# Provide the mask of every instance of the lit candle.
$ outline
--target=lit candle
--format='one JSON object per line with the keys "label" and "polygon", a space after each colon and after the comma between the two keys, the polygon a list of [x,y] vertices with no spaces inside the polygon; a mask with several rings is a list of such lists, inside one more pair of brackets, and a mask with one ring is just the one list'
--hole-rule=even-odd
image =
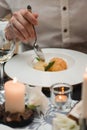
{"label": "lit candle", "polygon": [[86,67],[86,72],[85,72],[83,81],[82,92],[82,116],[83,118],[87,118],[87,69]]}
{"label": "lit candle", "polygon": [[68,101],[67,100],[67,96],[65,95],[58,95],[55,97],[55,101],[61,103]]}
{"label": "lit candle", "polygon": [[25,94],[25,85],[21,83],[14,80],[9,80],[11,81],[7,81],[4,86],[5,92],[5,111],[8,111],[12,113],[20,112],[24,112],[25,108],[25,102],[24,98]]}
{"label": "lit candle", "polygon": [[65,88],[64,87],[60,87],[59,89],[59,93],[61,93],[56,96],[55,97],[55,101],[58,102],[62,103],[67,101],[67,96],[63,93],[65,93]]}

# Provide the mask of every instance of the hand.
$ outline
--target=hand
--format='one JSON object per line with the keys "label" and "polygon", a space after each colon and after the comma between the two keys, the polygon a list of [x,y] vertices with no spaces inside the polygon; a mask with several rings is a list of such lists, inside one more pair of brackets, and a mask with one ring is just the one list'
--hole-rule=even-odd
{"label": "hand", "polygon": [[[38,19],[37,21],[38,15],[39,14],[34,13],[34,14],[30,12],[26,9],[22,9],[18,11],[13,13],[13,15],[10,20],[9,22],[12,23],[14,31],[14,32],[16,39],[17,39],[23,42],[27,43],[27,42],[32,40],[35,36],[33,26],[31,25],[35,25],[34,26],[38,24]],[[10,39],[11,41],[12,37],[9,26],[7,26],[6,31],[6,36],[9,41]]]}

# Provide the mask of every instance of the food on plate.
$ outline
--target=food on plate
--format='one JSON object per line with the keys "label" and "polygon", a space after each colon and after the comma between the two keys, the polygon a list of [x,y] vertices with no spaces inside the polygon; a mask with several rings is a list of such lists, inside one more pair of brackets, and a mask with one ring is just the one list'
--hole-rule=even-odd
{"label": "food on plate", "polygon": [[35,69],[39,70],[44,71],[45,67],[46,65],[47,67],[47,63],[43,61],[39,61],[35,63],[33,67]]}
{"label": "food on plate", "polygon": [[67,117],[66,115],[57,113],[55,118],[53,118],[53,130],[80,130],[80,126],[76,123],[77,122]]}
{"label": "food on plate", "polygon": [[66,60],[64,60],[61,58],[53,58],[49,61],[52,63],[53,61],[54,63],[49,69],[49,71],[59,71],[67,69],[67,65],[65,61]]}
{"label": "food on plate", "polygon": [[80,101],[75,104],[75,105],[68,114],[68,117],[74,120],[78,123],[79,123],[79,120],[81,116],[82,112],[81,109],[82,111],[82,100]]}
{"label": "food on plate", "polygon": [[36,70],[47,71],[53,72],[56,71],[61,71],[67,69],[67,64],[65,60],[62,58],[54,57],[51,59],[50,60],[48,63],[46,61],[42,61],[40,60],[34,64],[33,68],[38,69]]}

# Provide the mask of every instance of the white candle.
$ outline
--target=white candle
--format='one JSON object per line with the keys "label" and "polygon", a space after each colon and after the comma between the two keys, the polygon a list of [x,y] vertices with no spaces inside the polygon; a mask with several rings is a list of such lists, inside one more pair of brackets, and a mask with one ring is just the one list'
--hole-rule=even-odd
{"label": "white candle", "polygon": [[11,81],[7,81],[4,86],[5,92],[5,111],[8,111],[12,113],[20,112],[24,112],[25,108],[25,98],[24,100],[25,92],[25,85],[21,83],[16,81],[10,80]]}
{"label": "white candle", "polygon": [[83,118],[87,118],[87,69],[86,67],[86,72],[85,72],[83,81],[82,92],[82,116]]}

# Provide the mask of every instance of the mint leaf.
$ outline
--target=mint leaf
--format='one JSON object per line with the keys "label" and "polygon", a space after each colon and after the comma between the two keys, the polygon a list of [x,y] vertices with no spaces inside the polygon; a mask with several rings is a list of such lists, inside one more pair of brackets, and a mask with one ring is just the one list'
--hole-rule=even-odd
{"label": "mint leaf", "polygon": [[56,61],[51,61],[53,62],[48,62],[50,63],[46,66],[45,67],[45,71],[47,71],[52,67],[55,62]]}
{"label": "mint leaf", "polygon": [[32,105],[27,105],[28,108],[33,110],[36,109],[36,106]]}

